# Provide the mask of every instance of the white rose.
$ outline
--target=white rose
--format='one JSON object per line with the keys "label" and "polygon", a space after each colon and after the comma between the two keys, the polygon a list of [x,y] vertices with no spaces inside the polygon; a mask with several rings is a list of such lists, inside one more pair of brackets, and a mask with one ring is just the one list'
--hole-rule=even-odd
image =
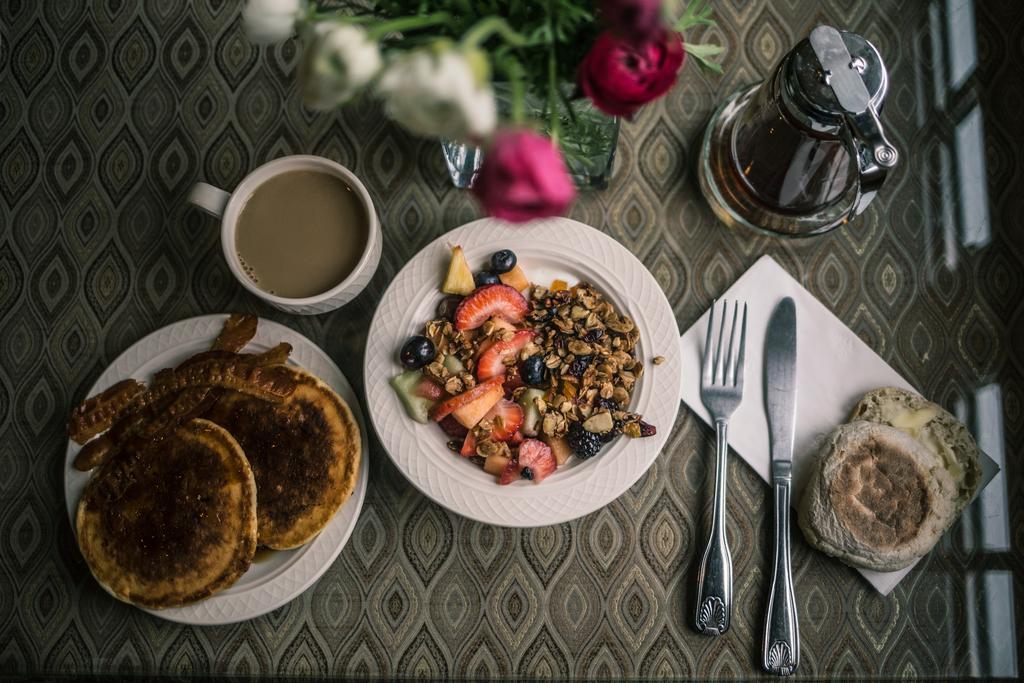
{"label": "white rose", "polygon": [[455,140],[478,139],[489,136],[497,124],[497,109],[493,91],[466,53],[452,48],[434,48],[419,48],[398,58],[384,71],[379,84],[379,91],[385,100],[388,114],[394,120],[412,132],[422,136]]}
{"label": "white rose", "polygon": [[382,60],[378,44],[369,38],[363,29],[350,25],[322,22],[315,27],[312,41],[306,47],[301,72],[304,102],[311,108],[327,109],[344,104],[365,88],[382,69]]}
{"label": "white rose", "polygon": [[306,0],[249,0],[242,14],[246,32],[251,41],[258,44],[269,44],[284,41],[294,33],[296,20],[301,12],[305,10]]}

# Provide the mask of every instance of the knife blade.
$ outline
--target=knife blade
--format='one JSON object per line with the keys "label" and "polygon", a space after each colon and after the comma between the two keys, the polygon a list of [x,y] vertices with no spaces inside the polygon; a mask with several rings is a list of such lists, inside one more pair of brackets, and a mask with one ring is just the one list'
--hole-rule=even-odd
{"label": "knife blade", "polygon": [[787,296],[777,304],[770,319],[765,341],[764,370],[765,403],[769,426],[774,514],[774,563],[764,633],[762,666],[769,673],[786,676],[794,672],[799,662],[799,629],[790,556],[790,516],[792,477],[793,436],[795,428],[797,339],[795,302]]}
{"label": "knife blade", "polygon": [[796,314],[794,300],[786,296],[775,308],[769,322],[765,345],[765,397],[769,427],[771,463],[785,461],[792,462],[793,448],[793,436],[795,428],[796,390],[795,382],[797,345],[796,332]]}

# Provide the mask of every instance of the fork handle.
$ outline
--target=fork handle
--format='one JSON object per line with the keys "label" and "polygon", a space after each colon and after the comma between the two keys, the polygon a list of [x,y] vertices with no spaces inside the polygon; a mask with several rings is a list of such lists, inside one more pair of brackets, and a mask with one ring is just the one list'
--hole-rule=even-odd
{"label": "fork handle", "polygon": [[[775,525],[774,534],[774,567],[768,605],[763,644],[763,667],[767,672],[784,676],[792,675],[799,662],[799,629],[790,558],[790,514],[791,476],[788,463],[773,463],[774,516]],[[780,465],[786,465],[779,472],[774,471]]]}
{"label": "fork handle", "polygon": [[697,630],[705,635],[720,636],[728,630],[731,619],[732,595],[732,562],[727,540],[725,516],[726,512],[727,459],[728,445],[727,434],[728,420],[715,421],[716,435],[716,473],[711,535],[698,573],[698,596],[695,620]]}

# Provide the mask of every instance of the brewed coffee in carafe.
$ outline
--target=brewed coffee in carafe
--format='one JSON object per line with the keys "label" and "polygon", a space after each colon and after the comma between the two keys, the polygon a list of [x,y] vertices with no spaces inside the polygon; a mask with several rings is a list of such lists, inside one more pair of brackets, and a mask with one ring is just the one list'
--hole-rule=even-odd
{"label": "brewed coffee in carafe", "polygon": [[784,236],[802,236],[819,234],[851,221],[871,201],[897,157],[895,148],[885,139],[878,115],[887,87],[887,76],[879,54],[869,42],[854,34],[821,25],[786,56],[768,80],[735,93],[714,115],[706,132],[702,152],[700,179],[702,190],[718,217],[729,225],[739,225]]}

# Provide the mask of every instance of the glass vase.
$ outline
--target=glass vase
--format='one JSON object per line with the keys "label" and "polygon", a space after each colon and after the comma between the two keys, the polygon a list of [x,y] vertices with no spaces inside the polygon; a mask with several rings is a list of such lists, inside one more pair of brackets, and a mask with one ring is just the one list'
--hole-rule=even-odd
{"label": "glass vase", "polygon": [[[583,189],[605,189],[612,171],[619,131],[620,118],[607,116],[595,108],[588,98],[571,99],[567,97],[562,99],[558,107],[560,132],[559,143],[569,171],[577,187]],[[470,187],[483,160],[483,150],[479,146],[450,141],[441,141],[442,151],[453,184],[460,189]],[[529,93],[526,98],[526,116],[529,122],[545,134],[550,134],[550,118],[547,112],[545,98]],[[506,120],[510,107],[508,88],[498,83],[495,87],[500,116]],[[562,92],[569,92],[571,87],[566,85]]]}

